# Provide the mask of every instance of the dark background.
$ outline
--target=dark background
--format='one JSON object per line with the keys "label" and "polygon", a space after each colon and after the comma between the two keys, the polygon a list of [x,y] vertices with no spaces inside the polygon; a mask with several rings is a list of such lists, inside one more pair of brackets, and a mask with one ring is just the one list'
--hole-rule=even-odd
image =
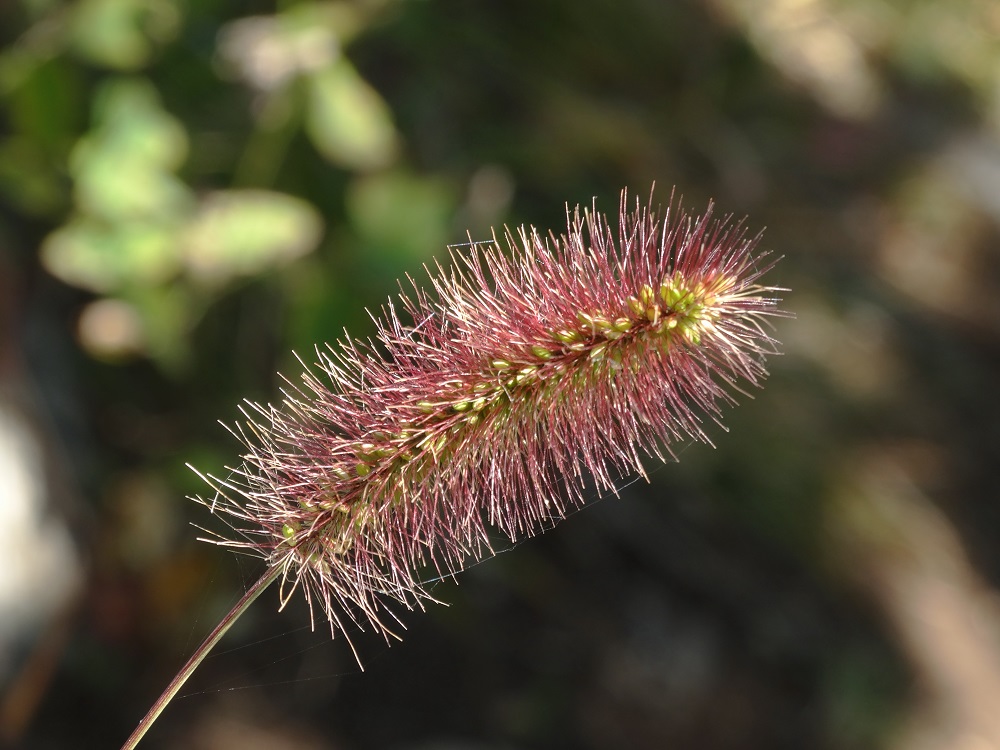
{"label": "dark background", "polygon": [[373,634],[351,633],[366,668],[296,601],[279,615],[274,591],[255,604],[156,724],[144,748],[434,749],[1000,748],[1000,509],[995,482],[1000,449],[1000,11],[993,0],[505,0],[242,3],[164,0],[23,0],[0,5],[0,711],[0,743],[20,748],[117,748],[189,653],[260,572],[258,563],[195,540],[215,520],[184,496],[205,491],[185,462],[216,473],[237,460],[239,446],[215,421],[235,422],[240,399],[277,400],[279,370],[294,379],[316,343],[373,330],[367,315],[450,243],[488,238],[491,226],[528,224],[561,230],[567,202],[614,210],[622,187],[669,202],[672,185],[695,211],[709,200],[766,231],[762,247],[784,258],[768,280],[789,288],[776,335],[785,343],[766,388],[710,432],[716,446],[678,445],[681,460],[507,552],[434,589],[451,606],[404,614],[405,639],[391,648]]}

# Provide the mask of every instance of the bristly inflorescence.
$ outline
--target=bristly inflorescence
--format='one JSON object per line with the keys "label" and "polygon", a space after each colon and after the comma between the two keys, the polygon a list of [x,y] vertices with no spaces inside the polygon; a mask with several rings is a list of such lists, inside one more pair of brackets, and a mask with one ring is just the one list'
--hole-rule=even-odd
{"label": "bristly inflorescence", "polygon": [[673,205],[660,216],[651,204],[630,209],[623,192],[617,228],[595,210],[574,210],[565,235],[545,238],[533,229],[452,251],[452,266],[430,271],[430,294],[411,281],[414,291],[401,295],[402,313],[390,302],[377,322],[377,341],[362,343],[348,337],[325,349],[278,406],[246,405],[247,424],[235,430],[249,451],[228,479],[209,478],[218,495],[205,503],[227,515],[239,538],[216,541],[260,554],[284,574],[283,602],[297,586],[324,609],[334,630],[343,630],[346,618],[390,634],[386,606],[394,601],[412,607],[432,598],[422,580],[452,573],[489,553],[491,527],[514,540],[540,532],[585,502],[585,491],[613,492],[620,477],[643,472],[642,455],[664,458],[672,443],[690,438],[709,442],[703,423],[720,419],[720,410],[746,384],[757,386],[766,375],[763,360],[777,345],[766,329],[767,316],[780,315],[774,288],[758,283],[766,267],[740,222],[712,219],[712,208],[694,218]]}

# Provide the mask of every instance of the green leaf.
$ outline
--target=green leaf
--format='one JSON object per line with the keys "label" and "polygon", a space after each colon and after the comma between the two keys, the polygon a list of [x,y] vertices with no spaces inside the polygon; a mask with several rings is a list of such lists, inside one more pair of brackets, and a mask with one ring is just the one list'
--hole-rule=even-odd
{"label": "green leaf", "polygon": [[346,168],[365,170],[384,166],[391,162],[397,153],[397,138],[388,107],[379,94],[362,79],[347,60],[340,58],[327,68],[310,74],[306,78],[309,96],[306,120],[307,133],[318,150],[333,163]]}
{"label": "green leaf", "polygon": [[193,200],[188,188],[171,172],[182,164],[187,154],[187,136],[181,124],[161,108],[155,89],[145,79],[117,79],[104,84],[99,92],[95,106],[95,128],[77,144],[70,157],[70,171],[76,181],[76,200],[81,211],[101,217],[111,222],[143,217],[178,219],[190,211]]}
{"label": "green leaf", "polygon": [[94,64],[122,71],[138,70],[150,62],[157,46],[170,41],[176,36],[181,20],[179,8],[175,0],[83,0],[75,7],[72,34],[77,52]]}
{"label": "green leaf", "polygon": [[175,240],[177,226],[138,222],[122,223],[111,225],[92,219],[83,218],[74,221],[49,235],[44,242],[41,251],[42,262],[49,272],[67,283],[99,293],[115,292],[124,288],[156,284],[171,278],[179,269]]}
{"label": "green leaf", "polygon": [[313,250],[318,242],[322,229],[322,221],[318,213],[309,203],[289,195],[261,190],[233,190],[213,193],[203,200],[197,215],[187,231],[184,242],[185,263],[189,272],[200,280],[218,284],[236,277],[254,275],[288,262]]}

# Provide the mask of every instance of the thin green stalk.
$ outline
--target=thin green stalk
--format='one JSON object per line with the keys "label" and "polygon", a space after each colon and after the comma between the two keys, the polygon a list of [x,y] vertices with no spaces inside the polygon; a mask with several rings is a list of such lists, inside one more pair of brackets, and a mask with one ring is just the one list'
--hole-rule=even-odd
{"label": "thin green stalk", "polygon": [[229,629],[263,591],[281,575],[281,566],[271,566],[212,631],[170,683],[135,729],[123,746],[121,750],[133,750],[138,744],[161,713],[180,690],[190,676]]}

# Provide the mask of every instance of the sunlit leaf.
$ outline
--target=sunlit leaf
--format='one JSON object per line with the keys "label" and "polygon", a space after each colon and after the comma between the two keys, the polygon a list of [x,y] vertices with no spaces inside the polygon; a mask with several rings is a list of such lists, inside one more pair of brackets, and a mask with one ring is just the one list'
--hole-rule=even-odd
{"label": "sunlit leaf", "polygon": [[181,124],[161,108],[156,91],[143,79],[119,79],[104,84],[95,105],[95,128],[77,144],[70,158],[70,170],[76,181],[76,198],[80,210],[114,221],[131,217],[165,216],[178,217],[188,209],[192,200],[187,188],[173,173],[187,155],[187,137]]}
{"label": "sunlit leaf", "polygon": [[295,75],[326,69],[340,54],[341,47],[364,26],[364,14],[360,6],[345,2],[309,2],[292,5],[276,15],[239,18],[224,25],[218,36],[218,56],[223,69],[260,89],[269,90],[282,86]]}
{"label": "sunlit leaf", "polygon": [[41,249],[42,262],[50,273],[67,283],[96,292],[108,293],[133,285],[147,285],[162,282],[176,273],[179,268],[175,243],[176,227],[137,222],[108,225],[92,219],[79,219],[61,228],[47,237]]}
{"label": "sunlit leaf", "polygon": [[172,0],[83,0],[75,6],[73,38],[77,52],[93,63],[117,70],[128,71],[140,69],[148,63],[159,45],[170,40],[176,35],[180,22],[179,6]]}
{"label": "sunlit leaf", "polygon": [[397,140],[389,109],[378,93],[362,79],[347,60],[341,59],[332,65],[307,77],[309,97],[306,119],[306,129],[316,148],[332,163],[352,169],[371,169],[388,164],[396,154]]}
{"label": "sunlit leaf", "polygon": [[235,277],[252,275],[289,261],[313,250],[317,244],[322,228],[322,221],[317,211],[305,201],[285,194],[255,190],[215,192],[205,199],[184,240],[184,257],[188,272],[202,280],[218,284]]}

